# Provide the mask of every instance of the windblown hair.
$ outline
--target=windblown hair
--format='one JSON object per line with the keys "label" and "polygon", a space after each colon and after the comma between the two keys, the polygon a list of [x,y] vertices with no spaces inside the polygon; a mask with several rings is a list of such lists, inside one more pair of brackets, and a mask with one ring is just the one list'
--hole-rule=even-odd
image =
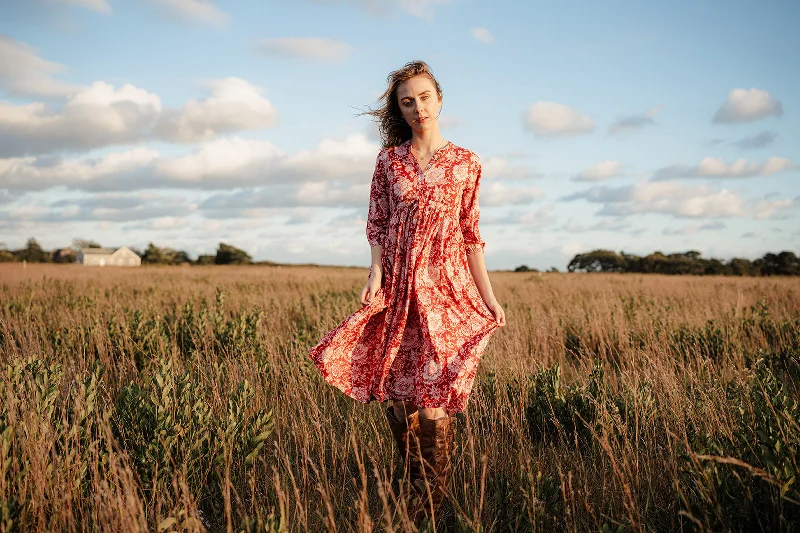
{"label": "windblown hair", "polygon": [[412,130],[404,118],[397,99],[397,91],[400,84],[413,77],[422,74],[427,75],[434,84],[437,93],[440,99],[442,94],[440,85],[433,75],[429,66],[424,61],[411,61],[401,68],[390,73],[387,78],[388,87],[378,100],[383,104],[378,108],[367,111],[361,114],[372,115],[377,123],[383,146],[385,148],[399,145],[412,138]]}

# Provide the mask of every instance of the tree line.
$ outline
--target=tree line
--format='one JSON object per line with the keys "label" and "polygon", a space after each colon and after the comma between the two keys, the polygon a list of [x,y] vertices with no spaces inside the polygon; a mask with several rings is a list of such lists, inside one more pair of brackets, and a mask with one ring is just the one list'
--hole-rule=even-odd
{"label": "tree line", "polygon": [[800,275],[800,260],[794,252],[767,253],[762,257],[752,261],[744,258],[734,258],[728,261],[712,258],[703,258],[698,250],[666,255],[658,251],[645,256],[640,256],[602,249],[598,249],[590,252],[575,255],[569,263],[567,268],[569,272],[617,272],[704,275],[763,276],[772,276],[776,275],[795,276]]}
{"label": "tree line", "polygon": [[[200,265],[227,265],[262,264],[270,262],[255,263],[247,252],[228,244],[220,242],[215,255],[199,255],[196,259],[192,259],[186,251],[157,246],[150,242],[145,250],[141,250],[134,247],[129,247],[132,251],[141,257],[143,264],[171,265],[195,264]],[[42,248],[35,238],[31,237],[27,241],[25,247],[10,251],[0,244],[0,262],[58,263],[74,263],[80,250],[84,248],[103,248],[97,242],[79,239],[75,239],[71,247],[47,251]]]}
{"label": "tree line", "polygon": [[[681,253],[665,254],[659,251],[643,256],[601,249],[575,255],[567,266],[568,272],[613,272],[706,275],[767,276],[779,275],[800,276],[800,258],[793,252],[767,253],[762,257],[752,261],[745,258],[734,258],[728,261],[712,258],[703,258],[699,251],[689,251]],[[145,250],[139,250],[134,247],[128,247],[142,258],[142,264],[167,265],[182,265],[186,264],[207,265],[277,264],[269,261],[254,262],[248,252],[220,241],[216,254],[200,255],[193,260],[186,251],[157,246],[150,242]],[[73,263],[81,248],[101,248],[100,244],[93,241],[75,239],[71,248],[58,249],[51,251],[44,250],[32,236],[23,248],[9,251],[0,243],[0,262],[63,263]],[[539,272],[522,264],[514,270],[522,272]],[[554,266],[548,272],[559,272]]]}

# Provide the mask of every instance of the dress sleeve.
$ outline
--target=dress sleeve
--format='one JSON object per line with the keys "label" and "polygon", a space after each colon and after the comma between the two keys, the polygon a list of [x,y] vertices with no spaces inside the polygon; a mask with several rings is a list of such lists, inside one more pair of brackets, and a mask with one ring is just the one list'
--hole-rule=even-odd
{"label": "dress sleeve", "polygon": [[463,237],[467,255],[484,251],[485,243],[481,238],[478,225],[480,216],[479,201],[479,187],[482,170],[480,161],[476,155],[470,164],[469,178],[462,195],[460,215],[460,226]]}
{"label": "dress sleeve", "polygon": [[369,204],[366,227],[366,235],[370,247],[384,244],[389,216],[389,203],[386,172],[385,151],[381,150],[377,157],[375,169],[371,183]]}

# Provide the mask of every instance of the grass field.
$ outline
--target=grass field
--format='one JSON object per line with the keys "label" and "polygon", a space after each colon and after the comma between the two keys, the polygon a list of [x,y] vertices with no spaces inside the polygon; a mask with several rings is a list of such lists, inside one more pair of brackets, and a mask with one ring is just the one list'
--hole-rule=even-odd
{"label": "grass field", "polygon": [[[307,357],[307,350],[357,307],[367,269],[295,267],[159,267],[125,270],[10,264],[0,268],[0,531],[412,531],[390,481],[399,468],[380,404],[361,405],[325,384]],[[457,417],[455,469],[438,531],[800,531],[800,483],[797,479],[800,444],[800,283],[799,279],[512,273],[489,273],[497,298],[506,308],[507,325],[494,335],[483,358],[467,410]]]}

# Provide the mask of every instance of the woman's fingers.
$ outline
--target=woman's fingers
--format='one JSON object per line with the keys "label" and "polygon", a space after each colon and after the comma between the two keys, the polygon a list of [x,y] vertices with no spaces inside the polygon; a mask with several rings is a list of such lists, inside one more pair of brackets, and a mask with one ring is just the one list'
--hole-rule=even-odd
{"label": "woman's fingers", "polygon": [[492,310],[495,317],[496,322],[501,326],[505,326],[505,316],[503,308],[498,303]]}

